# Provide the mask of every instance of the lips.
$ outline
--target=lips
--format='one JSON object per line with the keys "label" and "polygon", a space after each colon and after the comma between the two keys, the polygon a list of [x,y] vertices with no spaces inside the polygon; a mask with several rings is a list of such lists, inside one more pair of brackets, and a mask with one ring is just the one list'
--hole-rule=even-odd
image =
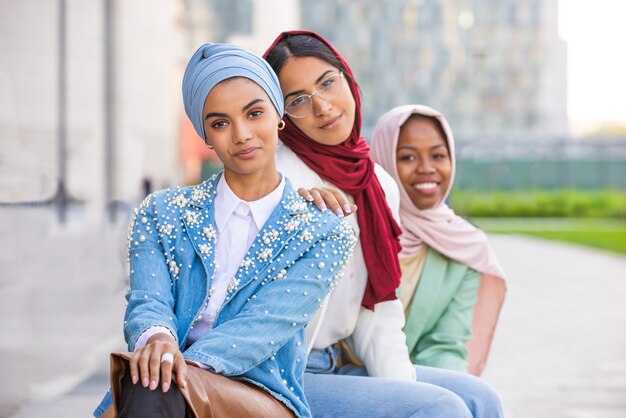
{"label": "lips", "polygon": [[242,159],[250,159],[254,157],[259,151],[262,147],[251,147],[244,149],[237,152],[233,154],[233,156]]}
{"label": "lips", "polygon": [[332,118],[327,121],[318,127],[321,129],[330,129],[336,126],[341,118],[341,114],[337,116]]}
{"label": "lips", "polygon": [[415,188],[419,190],[429,190],[437,188],[437,186],[438,186],[436,182],[429,182],[427,183],[419,183],[414,185],[414,189]]}
{"label": "lips", "polygon": [[419,193],[426,196],[431,196],[437,193],[439,189],[439,183],[434,181],[425,181],[413,184],[413,188]]}

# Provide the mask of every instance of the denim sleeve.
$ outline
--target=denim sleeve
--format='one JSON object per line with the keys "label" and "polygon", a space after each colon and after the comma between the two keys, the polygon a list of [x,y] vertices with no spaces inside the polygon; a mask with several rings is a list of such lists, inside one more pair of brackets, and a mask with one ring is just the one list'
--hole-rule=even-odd
{"label": "denim sleeve", "polygon": [[160,239],[157,218],[154,213],[154,205],[158,199],[158,195],[152,195],[142,203],[139,209],[135,209],[135,215],[131,223],[129,235],[130,289],[126,295],[128,304],[125,315],[124,332],[129,351],[134,351],[134,347],[140,335],[150,327],[159,326],[166,328],[176,337],[177,323],[173,310],[174,306],[174,297],[172,293],[172,281],[169,270],[166,253]]}
{"label": "denim sleeve", "polygon": [[227,376],[243,374],[272,356],[305,326],[319,307],[323,299],[333,287],[340,275],[344,264],[351,255],[355,240],[353,231],[343,220],[328,234],[313,244],[307,251],[292,262],[286,262],[289,266],[278,272],[276,278],[259,287],[255,295],[251,297],[237,316],[215,328],[193,344],[184,354],[185,358],[208,365],[216,372]]}
{"label": "denim sleeve", "polygon": [[467,371],[467,351],[465,344],[471,337],[471,327],[473,312],[477,299],[477,294],[480,281],[480,273],[468,268],[453,297],[434,327],[420,338],[417,348],[417,353],[415,360],[417,364],[460,371]]}

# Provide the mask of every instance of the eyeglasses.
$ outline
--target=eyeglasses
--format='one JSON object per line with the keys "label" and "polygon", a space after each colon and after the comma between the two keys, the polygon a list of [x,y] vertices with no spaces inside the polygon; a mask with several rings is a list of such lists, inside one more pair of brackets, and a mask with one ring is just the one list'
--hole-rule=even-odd
{"label": "eyeglasses", "polygon": [[325,100],[330,100],[336,98],[341,92],[342,86],[343,72],[341,72],[332,74],[320,81],[314,90],[311,94],[302,94],[296,97],[285,105],[285,113],[294,118],[301,118],[306,116],[311,112],[313,105],[312,97],[317,94],[321,98]]}

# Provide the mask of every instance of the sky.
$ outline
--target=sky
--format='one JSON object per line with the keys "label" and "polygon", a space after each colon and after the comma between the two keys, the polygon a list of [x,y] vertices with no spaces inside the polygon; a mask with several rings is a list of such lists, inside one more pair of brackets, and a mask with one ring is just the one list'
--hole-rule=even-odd
{"label": "sky", "polygon": [[620,122],[626,124],[626,0],[559,0],[560,13],[559,20],[559,32],[568,45],[568,114],[572,130],[577,131],[591,129],[596,125],[607,122]]}

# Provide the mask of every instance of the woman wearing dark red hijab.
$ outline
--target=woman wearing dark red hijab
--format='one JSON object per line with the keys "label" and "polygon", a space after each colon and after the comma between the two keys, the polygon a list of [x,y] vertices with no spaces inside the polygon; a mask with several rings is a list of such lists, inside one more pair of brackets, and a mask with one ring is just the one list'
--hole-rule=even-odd
{"label": "woman wearing dark red hijab", "polygon": [[307,328],[310,350],[305,377],[305,394],[315,417],[335,416],[340,417],[498,417],[502,415],[499,396],[484,382],[466,374],[413,365],[410,360],[403,331],[404,315],[402,304],[396,299],[396,290],[400,282],[398,226],[399,191],[394,180],[370,158],[368,144],[360,135],[361,123],[360,95],[352,71],[338,52],[318,34],[305,31],[283,32],[263,55],[277,73],[285,100],[286,126],[279,134],[280,142],[277,152],[277,168],[297,186],[312,189],[328,187],[341,190],[358,208],[357,213],[347,219],[360,237],[352,258],[343,268],[344,278],[340,280]]}

